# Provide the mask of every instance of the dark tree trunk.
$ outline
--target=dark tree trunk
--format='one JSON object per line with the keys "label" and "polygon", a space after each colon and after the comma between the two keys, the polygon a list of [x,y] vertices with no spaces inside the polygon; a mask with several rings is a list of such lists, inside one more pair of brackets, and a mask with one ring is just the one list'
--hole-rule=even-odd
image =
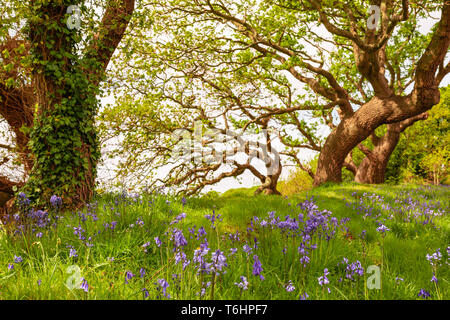
{"label": "dark tree trunk", "polygon": [[[74,52],[74,39],[69,33],[66,24],[67,5],[53,1],[37,6],[31,0],[33,14],[40,17],[29,21],[28,30],[29,40],[8,38],[7,42],[0,44],[0,52],[7,48],[10,54],[15,53],[14,59],[19,60],[23,57],[33,55],[33,61],[40,60],[59,68],[60,73],[56,74],[52,68],[47,69],[39,63],[31,70],[14,70],[6,74],[7,78],[21,79],[18,75],[27,75],[27,81],[17,88],[8,88],[0,80],[0,114],[7,122],[15,136],[17,149],[12,151],[18,153],[28,177],[25,187],[31,193],[33,189],[38,198],[45,197],[57,190],[65,190],[61,195],[67,195],[67,203],[75,207],[89,200],[93,193],[96,173],[96,163],[99,153],[94,121],[96,109],[95,95],[106,68],[126,29],[135,5],[135,0],[110,0],[105,5],[105,12],[99,28],[84,51],[84,56],[75,59],[59,54]],[[4,194],[11,195],[11,184],[20,187],[24,184],[0,180],[0,188],[7,189]],[[72,115],[80,115],[79,119],[63,124],[60,120]],[[65,76],[77,71],[78,77],[70,83]],[[74,134],[67,139],[61,140],[68,128]],[[33,126],[30,137],[21,128]],[[26,47],[25,53],[13,49],[22,44]],[[51,21],[57,23],[59,30],[53,29]],[[62,177],[71,175],[73,179],[63,181]],[[80,4],[82,0],[72,1],[73,5]],[[73,156],[74,152],[79,155],[76,160]],[[65,167],[65,172],[60,171],[61,167]],[[48,120],[50,116],[57,121]],[[71,160],[66,162],[68,154]],[[35,105],[39,106],[35,113]],[[3,60],[9,57],[2,56]],[[30,139],[34,144],[29,144]]]}
{"label": "dark tree trunk", "polygon": [[278,195],[282,194],[277,190],[277,185],[279,177],[280,176],[273,176],[271,177],[267,177],[265,183],[258,188],[255,192],[255,194],[262,194],[260,193],[267,195]]}
{"label": "dark tree trunk", "polygon": [[359,183],[372,184],[380,184],[385,182],[385,175],[387,166],[391,155],[398,143],[402,132],[417,121],[427,119],[428,115],[426,112],[419,115],[394,124],[387,125],[387,131],[381,138],[372,133],[371,139],[374,146],[373,150],[361,150],[367,154],[359,166],[355,175],[355,181]]}
{"label": "dark tree trunk", "polygon": [[355,177],[355,181],[359,183],[370,184],[380,184],[384,183],[385,179],[385,173],[388,161],[388,158],[372,160],[368,158],[364,158],[358,169],[357,173]]}

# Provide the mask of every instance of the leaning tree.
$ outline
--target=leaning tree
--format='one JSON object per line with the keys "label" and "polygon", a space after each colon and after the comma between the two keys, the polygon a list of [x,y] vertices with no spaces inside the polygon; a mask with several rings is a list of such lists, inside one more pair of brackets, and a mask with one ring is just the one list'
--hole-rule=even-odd
{"label": "leaning tree", "polygon": [[[14,136],[14,145],[9,147],[14,153],[18,154],[27,177],[25,183],[11,181],[4,177],[0,180],[0,187],[10,192],[15,187],[21,187],[24,192],[37,203],[44,203],[53,193],[62,196],[67,204],[78,206],[91,198],[95,184],[97,162],[100,154],[95,119],[98,107],[99,86],[112,55],[122,39],[135,6],[135,0],[114,0],[97,2],[77,1],[46,1],[40,0],[18,1],[11,0],[3,8],[0,23],[0,43],[2,67],[0,73],[0,115],[5,120]],[[96,13],[102,11],[103,17],[98,19]]]}
{"label": "leaning tree", "polygon": [[[206,187],[218,183],[227,178],[237,178],[249,171],[261,184],[255,193],[278,194],[277,185],[283,167],[280,155],[273,146],[274,132],[268,129],[270,117],[257,119],[250,114],[241,114],[239,105],[249,98],[243,98],[250,92],[259,91],[260,87],[247,85],[247,92],[241,92],[238,105],[230,87],[226,94],[224,88],[218,89],[226,84],[210,77],[207,71],[197,74],[184,68],[176,69],[177,62],[172,68],[162,67],[158,57],[162,54],[156,49],[147,51],[152,57],[145,57],[146,63],[153,62],[151,67],[143,69],[132,68],[135,72],[152,70],[153,77],[147,74],[144,81],[125,81],[119,85],[124,95],[118,95],[113,104],[104,109],[99,118],[99,126],[104,146],[110,146],[109,156],[117,160],[117,168],[115,178],[123,184],[126,180],[127,187],[143,187],[152,189],[159,185],[163,185],[186,195],[197,194]],[[176,80],[166,74],[175,72],[184,73]],[[250,125],[248,115],[253,120]]]}
{"label": "leaning tree", "polygon": [[[445,2],[423,1],[419,3],[406,1],[354,1],[350,3],[338,1],[300,0],[258,1],[165,0],[156,2],[148,1],[148,15],[132,31],[119,72],[130,75],[137,90],[149,91],[145,84],[155,73],[142,74],[136,71],[155,67],[155,60],[161,67],[183,70],[183,74],[169,73],[171,80],[181,76],[193,81],[206,75],[211,87],[222,92],[217,103],[225,106],[223,97],[246,118],[240,125],[253,124],[270,117],[272,127],[280,132],[280,137],[287,147],[285,154],[297,161],[298,149],[307,148],[320,153],[317,171],[314,176],[315,185],[330,181],[340,181],[343,166],[353,172],[358,182],[383,182],[386,165],[402,131],[415,122],[426,118],[426,111],[439,101],[439,85],[450,70],[445,60],[449,42],[449,5]],[[421,21],[432,14],[441,16],[431,32],[423,34],[419,27]],[[352,159],[352,153],[356,147],[363,152],[366,158],[357,166]],[[247,90],[249,82],[262,88],[253,97]],[[370,11],[371,5],[379,9],[379,23]],[[321,124],[329,126],[329,135],[321,136]],[[366,139],[370,140],[371,147],[366,143]],[[171,87],[168,80],[165,85]]]}

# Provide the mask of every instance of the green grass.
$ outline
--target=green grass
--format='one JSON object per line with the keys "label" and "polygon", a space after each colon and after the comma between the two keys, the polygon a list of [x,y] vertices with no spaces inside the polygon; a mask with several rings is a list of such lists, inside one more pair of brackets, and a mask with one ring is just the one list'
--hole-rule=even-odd
{"label": "green grass", "polygon": [[[204,197],[188,198],[185,206],[180,199],[162,195],[142,195],[137,199],[110,194],[98,196],[91,212],[84,208],[85,222],[81,213],[65,212],[56,227],[39,229],[13,235],[13,225],[4,226],[0,232],[0,299],[145,299],[143,288],[148,291],[148,299],[165,299],[155,284],[160,278],[168,281],[167,293],[174,299],[261,299],[298,299],[305,293],[312,299],[418,299],[420,288],[429,291],[432,299],[445,299],[450,296],[449,275],[447,248],[450,244],[449,188],[408,185],[399,186],[343,184],[323,186],[292,197],[253,195],[253,189],[232,190],[220,196],[212,194]],[[287,216],[298,219],[299,213],[307,213],[296,205],[312,197],[320,210],[327,210],[339,221],[345,217],[351,220],[338,227],[334,236],[329,240],[315,232],[310,242],[318,247],[309,252],[310,261],[303,268],[297,249],[303,238],[290,236],[277,228],[261,227],[256,222],[250,231],[252,216],[267,220],[268,213],[272,212],[282,220]],[[211,263],[211,253],[219,249],[227,256],[226,272],[216,276],[198,273],[193,260],[193,253],[201,244],[188,230],[204,226],[210,250],[205,258]],[[167,231],[174,227],[182,229],[188,243],[183,249],[190,263],[185,269],[174,261],[173,243]],[[364,276],[354,276],[354,282],[345,278],[346,271],[342,261],[345,256],[350,263],[359,261],[364,269]],[[367,284],[369,266],[378,266],[381,271],[381,289],[368,289]],[[442,254],[441,263],[434,270],[425,255],[434,253],[439,247]],[[416,214],[424,212],[426,208],[441,212],[431,223],[423,224],[424,218]],[[262,264],[264,280],[252,274],[255,253]],[[214,230],[205,216],[213,213],[222,215]],[[240,282],[240,276],[246,276],[249,282],[248,290],[241,291],[235,283]],[[318,278],[322,276],[327,267],[329,284],[320,287]],[[254,238],[259,242],[248,257],[243,250],[244,243],[254,247]],[[390,229],[384,238],[377,230],[379,221]],[[78,289],[79,278],[85,279],[89,286],[88,292]],[[80,240],[72,228],[81,226],[85,240]],[[187,217],[176,224],[169,225],[182,211]],[[227,234],[240,232],[240,241],[231,241]],[[285,286],[291,280],[296,290],[287,293]],[[159,249],[153,239],[158,235],[164,245]],[[69,244],[76,250],[77,256],[71,258]],[[438,280],[437,288],[431,280],[434,271]],[[125,283],[127,270],[135,276]],[[22,256],[23,262],[14,263],[14,256]],[[408,200],[420,204],[408,208]],[[237,254],[230,255],[230,248],[237,248]],[[364,240],[360,237],[362,230],[367,231]],[[140,276],[140,269],[145,268],[145,276]],[[117,221],[115,228],[111,229],[111,221]],[[36,232],[43,232],[42,237],[37,237]],[[180,281],[171,278],[176,273]],[[74,282],[77,288],[69,289]],[[200,296],[203,287],[205,294]],[[377,199],[374,194],[384,198]]]}

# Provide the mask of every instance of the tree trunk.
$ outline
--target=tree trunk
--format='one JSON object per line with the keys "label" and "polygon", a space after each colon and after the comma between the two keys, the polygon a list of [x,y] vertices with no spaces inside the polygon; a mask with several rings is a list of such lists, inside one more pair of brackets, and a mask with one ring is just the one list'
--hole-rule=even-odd
{"label": "tree trunk", "polygon": [[428,118],[428,113],[426,112],[419,115],[394,124],[387,125],[387,131],[381,138],[372,133],[371,139],[374,146],[373,151],[362,149],[366,156],[359,166],[355,175],[355,181],[359,183],[372,184],[379,184],[384,183],[386,169],[391,155],[398,143],[402,132],[411,125],[420,120],[424,120]]}
{"label": "tree trunk", "polygon": [[[56,3],[51,3],[38,6],[33,13],[38,19],[29,22],[29,31],[28,36],[31,47],[30,52],[36,62],[33,67],[32,77],[34,86],[37,108],[34,124],[30,136],[32,144],[31,150],[36,159],[25,188],[25,192],[33,200],[42,205],[54,194],[62,196],[67,204],[77,207],[91,198],[94,189],[96,164],[99,152],[94,123],[94,117],[96,113],[97,103],[95,96],[95,89],[89,87],[87,76],[83,69],[80,57],[75,53],[76,39],[76,31],[69,32],[65,22],[67,6]],[[58,28],[49,24],[47,19],[54,22]]]}
{"label": "tree trunk", "polygon": [[267,177],[265,183],[262,185],[256,190],[255,189],[255,194],[262,194],[260,193],[267,195],[278,195],[282,194],[277,190],[277,184],[279,176],[273,176],[271,177]]}

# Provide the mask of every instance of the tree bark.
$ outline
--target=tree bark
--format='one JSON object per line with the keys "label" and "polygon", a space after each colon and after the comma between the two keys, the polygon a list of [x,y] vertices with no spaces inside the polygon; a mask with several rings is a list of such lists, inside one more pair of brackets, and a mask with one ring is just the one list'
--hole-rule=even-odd
{"label": "tree bark", "polygon": [[[61,184],[57,173],[54,186],[48,184],[40,185],[41,175],[48,177],[56,171],[49,170],[48,165],[43,163],[42,158],[35,161],[33,152],[29,145],[30,137],[22,131],[22,127],[34,127],[31,132],[38,132],[43,115],[52,113],[56,105],[60,105],[63,100],[69,100],[74,98],[79,90],[68,94],[66,90],[70,85],[46,72],[38,72],[42,65],[37,65],[29,75],[28,83],[16,88],[7,88],[0,80],[0,113],[7,122],[14,133],[17,147],[14,151],[18,152],[24,166],[25,171],[29,176],[26,187],[52,192],[51,188]],[[97,33],[93,37],[80,60],[90,63],[94,67],[85,69],[80,75],[84,73],[94,92],[102,79],[106,68],[114,52],[122,38],[134,9],[135,0],[109,0],[105,7],[105,13]],[[73,61],[67,57],[58,58],[52,53],[64,48],[69,49],[73,44],[69,43],[71,39],[62,32],[54,32],[50,29],[43,33],[48,26],[48,21],[55,21],[60,27],[65,28],[65,17],[67,10],[67,6],[61,3],[50,2],[37,7],[36,13],[42,17],[29,23],[29,40],[10,39],[7,43],[0,44],[0,49],[6,48],[10,53],[21,44],[25,44],[26,52],[19,55],[25,56],[31,53],[38,55],[44,61],[62,66],[62,72],[71,73],[74,67]],[[92,154],[98,147],[95,129],[88,133],[86,129],[86,123],[91,123],[93,128],[96,115],[92,114],[79,123],[79,135],[81,146],[75,148],[75,144],[67,143],[67,153],[80,152],[80,160],[70,164],[72,174],[78,182],[75,188],[70,187],[70,194],[74,195],[72,199],[67,199],[69,204],[76,207],[88,201],[92,195],[95,184],[96,173],[96,161]],[[39,143],[46,145],[49,153],[52,149],[52,145],[47,143],[45,135],[41,135]],[[17,70],[5,74],[5,78],[19,78]],[[51,124],[50,130],[56,132],[63,129],[61,125]],[[57,168],[57,163],[49,165]],[[70,127],[77,126],[73,122]],[[34,106],[38,106],[35,113]],[[54,47],[49,49],[48,44]],[[87,162],[87,170],[84,169]]]}
{"label": "tree bark", "polygon": [[410,118],[398,123],[387,125],[387,132],[380,138],[373,134],[371,135],[374,146],[373,150],[367,152],[368,153],[359,166],[355,175],[355,181],[359,183],[372,184],[380,184],[385,182],[385,173],[391,155],[398,143],[402,132],[417,121],[427,119],[428,113],[425,112],[415,117]]}
{"label": "tree bark", "polygon": [[260,193],[267,195],[278,195],[282,194],[277,190],[277,185],[279,177],[279,175],[273,175],[266,177],[265,183],[260,186],[256,191],[255,189],[255,194],[262,194]]}

